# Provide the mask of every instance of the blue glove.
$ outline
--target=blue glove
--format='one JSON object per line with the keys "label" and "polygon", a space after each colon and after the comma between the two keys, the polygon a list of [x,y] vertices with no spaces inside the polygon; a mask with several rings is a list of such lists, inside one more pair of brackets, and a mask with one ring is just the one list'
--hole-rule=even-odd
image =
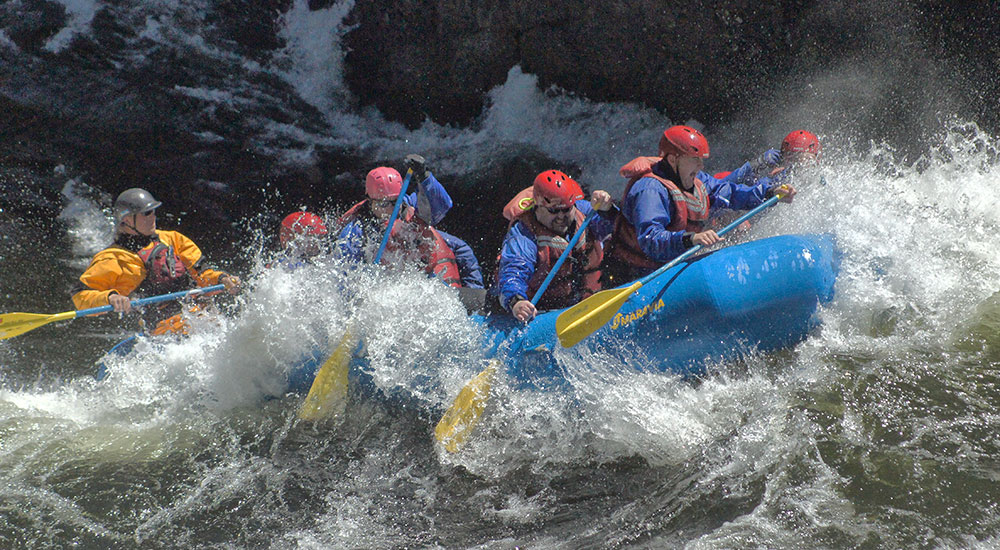
{"label": "blue glove", "polygon": [[767,175],[771,172],[773,168],[779,165],[781,161],[781,155],[779,151],[774,149],[768,149],[751,162],[751,170],[754,177],[758,179]]}

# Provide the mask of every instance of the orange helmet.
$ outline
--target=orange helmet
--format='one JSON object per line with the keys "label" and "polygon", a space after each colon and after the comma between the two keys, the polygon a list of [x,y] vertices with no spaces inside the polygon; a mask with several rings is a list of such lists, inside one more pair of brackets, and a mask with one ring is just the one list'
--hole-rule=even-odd
{"label": "orange helmet", "polygon": [[367,174],[365,183],[366,195],[372,199],[396,199],[400,193],[402,186],[402,179],[398,171],[389,167],[379,167],[372,170]]}
{"label": "orange helmet", "polygon": [[782,141],[780,151],[783,155],[790,152],[798,152],[811,153],[818,156],[821,150],[820,144],[816,135],[805,130],[797,130],[788,134]]}
{"label": "orange helmet", "polygon": [[579,184],[564,173],[556,170],[548,170],[540,173],[534,180],[532,188],[533,197],[536,204],[543,206],[573,206],[576,201],[584,198],[583,192]]}
{"label": "orange helmet", "polygon": [[281,227],[279,233],[279,239],[282,246],[286,246],[293,238],[299,235],[312,235],[319,236],[326,235],[328,232],[326,225],[320,217],[314,214],[305,211],[288,214],[281,223]]}
{"label": "orange helmet", "polygon": [[708,141],[699,131],[687,126],[680,125],[673,126],[665,130],[660,140],[659,147],[661,155],[665,157],[668,154],[674,154],[682,156],[687,156],[704,158],[708,158],[710,153]]}

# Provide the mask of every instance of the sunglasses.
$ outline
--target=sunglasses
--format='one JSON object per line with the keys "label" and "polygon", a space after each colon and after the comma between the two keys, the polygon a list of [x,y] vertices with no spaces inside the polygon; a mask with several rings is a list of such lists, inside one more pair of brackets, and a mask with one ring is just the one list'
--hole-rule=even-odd
{"label": "sunglasses", "polygon": [[138,215],[144,216],[148,216],[154,213],[155,211],[155,209],[150,209],[143,211]]}
{"label": "sunglasses", "polygon": [[540,206],[551,214],[556,215],[568,213],[572,208],[572,206],[565,206],[556,208],[552,207]]}

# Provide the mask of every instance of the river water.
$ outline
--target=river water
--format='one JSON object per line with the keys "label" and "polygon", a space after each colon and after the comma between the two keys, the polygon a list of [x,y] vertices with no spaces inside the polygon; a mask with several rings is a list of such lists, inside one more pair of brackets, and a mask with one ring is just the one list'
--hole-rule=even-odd
{"label": "river water", "polygon": [[[957,116],[943,116],[923,154],[902,153],[822,119],[824,184],[804,184],[792,205],[781,204],[755,219],[748,239],[791,233],[833,233],[844,254],[834,300],[818,312],[823,325],[794,349],[711,366],[711,375],[696,381],[624,368],[619,358],[596,355],[562,357],[572,385],[565,393],[515,389],[498,379],[481,425],[460,454],[448,454],[432,438],[439,414],[483,363],[476,341],[480,334],[449,290],[418,275],[354,270],[329,262],[291,272],[265,268],[273,226],[254,218],[239,221],[239,232],[206,229],[165,204],[159,224],[206,236],[198,244],[247,280],[242,296],[218,301],[226,316],[197,321],[193,337],[164,343],[141,340],[133,354],[111,361],[112,378],[95,382],[95,360],[127,334],[116,315],[54,324],[0,343],[0,548],[67,548],[993,548],[1000,545],[1000,230],[997,141]],[[577,166],[581,181],[620,193],[617,167],[650,147],[670,120],[636,105],[595,103],[537,87],[534,78],[515,67],[472,129],[424,125],[414,132],[383,121],[376,112],[352,110],[341,82],[339,56],[317,54],[336,44],[348,2],[312,12],[300,1],[282,21],[289,40],[281,62],[270,68],[329,119],[329,133],[299,138],[324,143],[362,142],[374,158],[422,151],[445,178],[527,150]],[[56,173],[61,191],[52,216],[1,213],[0,311],[67,311],[74,280],[110,237],[106,195],[85,179]],[[283,393],[289,367],[314,348],[334,344],[350,322],[365,339],[376,386],[388,399],[353,390],[343,417],[315,424],[295,420],[302,397]],[[749,116],[727,128],[705,128],[716,147],[708,168],[722,170],[759,150],[740,145],[736,131],[751,124],[775,141],[799,123],[786,117],[768,122]],[[69,32],[86,33],[94,4],[79,2]]]}

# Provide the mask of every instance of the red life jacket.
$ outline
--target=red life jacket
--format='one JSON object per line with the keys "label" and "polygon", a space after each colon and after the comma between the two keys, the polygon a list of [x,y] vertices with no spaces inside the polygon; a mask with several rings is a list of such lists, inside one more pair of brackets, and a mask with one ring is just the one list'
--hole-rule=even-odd
{"label": "red life jacket", "polygon": [[[603,259],[603,247],[585,233],[553,279],[537,305],[539,309],[551,309],[568,307],[601,290],[601,263]],[[531,209],[516,216],[514,223],[518,221],[525,224],[534,234],[538,252],[534,273],[528,283],[529,298],[534,295],[568,245],[568,240],[565,236],[557,234],[540,223]],[[574,209],[575,227],[580,227],[585,217],[579,210]]]}
{"label": "red life jacket", "polygon": [[[449,286],[457,288],[461,287],[461,279],[457,261],[453,252],[441,235],[432,227],[415,215],[412,208],[406,207],[395,222],[381,263],[393,263],[398,259],[405,261],[416,261],[424,266],[425,273],[439,277]],[[368,201],[364,200],[353,206],[338,220],[343,226],[354,220],[361,209]],[[392,261],[387,258],[394,255]]]}
{"label": "red life jacket", "polygon": [[146,275],[139,288],[146,294],[155,295],[179,291],[189,288],[193,282],[184,264],[172,247],[157,241],[153,246],[142,249],[137,253],[143,262],[146,270]]}
{"label": "red life jacket", "polygon": [[[137,289],[138,294],[150,296],[171,293],[185,290],[194,286],[194,281],[183,262],[172,247],[162,242],[157,241],[153,246],[144,248],[136,253],[143,262],[146,272],[145,277]],[[180,320],[179,314],[183,307],[179,301],[166,301],[144,307],[140,312],[143,326],[148,329],[156,327],[166,318],[176,317]],[[155,334],[160,334],[159,329],[153,329]]]}
{"label": "red life jacket", "polygon": [[[710,201],[703,183],[696,177],[692,192],[683,191],[673,182],[659,176],[652,172],[652,165],[660,160],[656,158],[640,157],[621,167],[620,174],[630,179],[623,194],[623,201],[637,180],[648,177],[658,180],[667,190],[676,209],[676,213],[666,230],[671,231],[702,231],[709,216]],[[616,219],[609,252],[609,256],[630,266],[649,268],[659,267],[660,263],[653,261],[644,253],[639,245],[635,227],[621,214]]]}

